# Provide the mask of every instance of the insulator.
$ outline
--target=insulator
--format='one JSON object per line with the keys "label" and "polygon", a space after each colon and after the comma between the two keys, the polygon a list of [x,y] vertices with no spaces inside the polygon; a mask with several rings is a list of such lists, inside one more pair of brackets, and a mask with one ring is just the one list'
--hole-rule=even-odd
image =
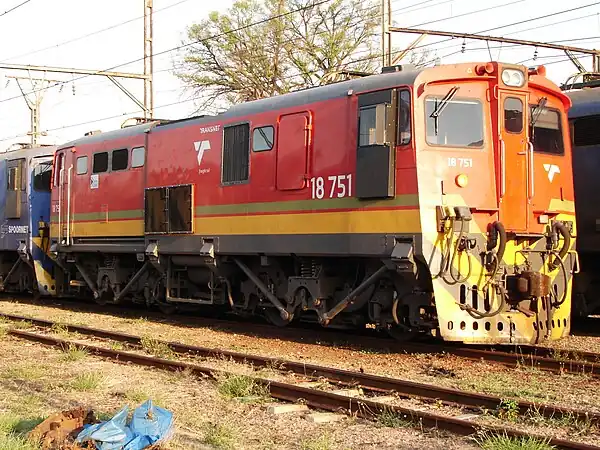
{"label": "insulator", "polygon": [[464,39],[462,45],[461,53],[465,53],[466,49],[466,42]]}
{"label": "insulator", "polygon": [[534,61],[537,60],[538,56],[538,49],[536,48],[535,47],[533,59]]}
{"label": "insulator", "polygon": [[76,87],[75,89],[75,85],[73,82],[72,87],[72,94],[74,97],[76,92],[75,91]]}

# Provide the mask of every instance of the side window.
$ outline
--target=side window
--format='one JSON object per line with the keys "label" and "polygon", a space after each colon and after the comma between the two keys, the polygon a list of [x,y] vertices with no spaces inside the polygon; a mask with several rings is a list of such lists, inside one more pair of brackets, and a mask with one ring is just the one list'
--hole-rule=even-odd
{"label": "side window", "polygon": [[88,156],[82,156],[77,158],[76,167],[76,173],[79,175],[86,174],[88,170]]}
{"label": "side window", "polygon": [[18,190],[18,186],[19,184],[17,179],[18,173],[18,168],[16,167],[10,167],[8,169],[7,186],[7,190],[11,191],[15,191]]}
{"label": "side window", "polygon": [[225,184],[242,182],[248,180],[249,176],[249,124],[241,124],[237,125],[224,127],[222,181]]}
{"label": "side window", "polygon": [[145,161],[145,148],[143,147],[136,147],[132,149],[131,164],[131,168],[141,167],[144,165]]}
{"label": "side window", "polygon": [[521,133],[523,130],[523,104],[521,100],[517,98],[511,97],[507,97],[504,102],[504,127],[507,132],[512,133]]}
{"label": "side window", "polygon": [[93,168],[92,173],[100,173],[108,171],[108,152],[102,152],[94,154],[93,159]]}
{"label": "side window", "polygon": [[564,146],[561,122],[561,117],[559,111],[543,107],[538,109],[538,105],[531,105],[531,119],[533,123],[530,123],[530,139],[536,152],[548,153],[558,155],[564,155]]}
{"label": "side window", "polygon": [[400,90],[398,98],[398,126],[397,145],[406,145],[410,143],[412,134],[411,123],[411,105],[410,92],[407,90]]}
{"label": "side window", "polygon": [[112,153],[112,166],[111,170],[114,171],[125,170],[128,166],[128,149],[124,149],[114,150]]}
{"label": "side window", "polygon": [[274,138],[274,127],[270,126],[266,126],[262,127],[256,128],[253,131],[252,141],[253,143],[253,151],[258,152],[271,150],[273,148]]}
{"label": "side window", "polygon": [[572,138],[575,146],[589,146],[600,145],[600,116],[590,116],[588,117],[582,117],[574,120],[572,126]]}
{"label": "side window", "polygon": [[426,102],[426,137],[428,145],[437,146],[466,147],[482,147],[484,136],[484,120],[482,103],[476,99],[450,99],[439,97],[427,97]]}
{"label": "side window", "polygon": [[376,145],[377,141],[376,136],[376,125],[377,123],[376,106],[368,106],[360,109],[359,114],[359,146],[363,146]]}
{"label": "side window", "polygon": [[59,186],[61,179],[61,171],[63,166],[64,158],[64,154],[63,152],[55,154],[55,160],[54,175],[54,186],[57,187]]}
{"label": "side window", "polygon": [[50,192],[51,188],[51,182],[52,164],[49,162],[44,162],[37,165],[34,170],[33,179],[33,187],[35,191],[42,192]]}

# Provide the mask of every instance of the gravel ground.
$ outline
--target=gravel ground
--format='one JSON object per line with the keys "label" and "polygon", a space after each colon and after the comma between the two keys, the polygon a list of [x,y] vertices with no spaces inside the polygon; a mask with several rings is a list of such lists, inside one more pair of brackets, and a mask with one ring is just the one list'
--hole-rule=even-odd
{"label": "gravel ground", "polygon": [[353,418],[347,418],[334,424],[316,424],[309,422],[303,414],[272,415],[265,410],[269,400],[248,402],[227,398],[223,389],[224,383],[198,379],[186,373],[168,373],[153,369],[111,362],[88,355],[80,355],[76,358],[68,353],[4,336],[0,341],[0,448],[3,425],[11,422],[34,423],[52,413],[78,406],[90,407],[97,413],[112,414],[126,404],[133,408],[148,398],[174,412],[177,434],[166,448],[179,449],[235,448],[244,449],[292,449],[315,450],[340,449],[478,449],[472,440],[434,432],[424,432],[400,422],[391,422],[386,426]]}

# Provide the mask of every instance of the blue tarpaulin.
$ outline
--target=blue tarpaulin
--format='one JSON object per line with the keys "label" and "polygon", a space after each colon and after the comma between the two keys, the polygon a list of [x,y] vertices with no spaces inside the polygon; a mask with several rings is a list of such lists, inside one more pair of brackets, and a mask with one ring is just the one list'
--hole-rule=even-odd
{"label": "blue tarpaulin", "polygon": [[141,450],[149,447],[169,437],[173,424],[173,414],[167,410],[154,405],[150,399],[134,410],[131,422],[127,425],[128,411],[128,405],[120,410],[111,420],[93,425],[86,425],[76,438],[77,442],[93,441],[98,450]]}

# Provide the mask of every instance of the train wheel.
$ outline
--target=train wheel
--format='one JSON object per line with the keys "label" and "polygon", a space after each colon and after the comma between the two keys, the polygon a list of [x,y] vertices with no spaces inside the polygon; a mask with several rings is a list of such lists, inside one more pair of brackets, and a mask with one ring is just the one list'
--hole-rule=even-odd
{"label": "train wheel", "polygon": [[163,314],[168,315],[174,314],[177,310],[177,306],[169,303],[158,302],[160,303],[157,304],[159,309]]}
{"label": "train wheel", "polygon": [[407,328],[403,326],[394,324],[387,324],[386,331],[390,337],[397,341],[401,342],[405,342],[413,340],[420,334],[418,330]]}
{"label": "train wheel", "polygon": [[288,320],[282,318],[279,311],[275,307],[264,308],[264,314],[267,320],[272,324],[278,327],[284,327],[288,325],[292,322],[294,318],[294,314],[291,314]]}

